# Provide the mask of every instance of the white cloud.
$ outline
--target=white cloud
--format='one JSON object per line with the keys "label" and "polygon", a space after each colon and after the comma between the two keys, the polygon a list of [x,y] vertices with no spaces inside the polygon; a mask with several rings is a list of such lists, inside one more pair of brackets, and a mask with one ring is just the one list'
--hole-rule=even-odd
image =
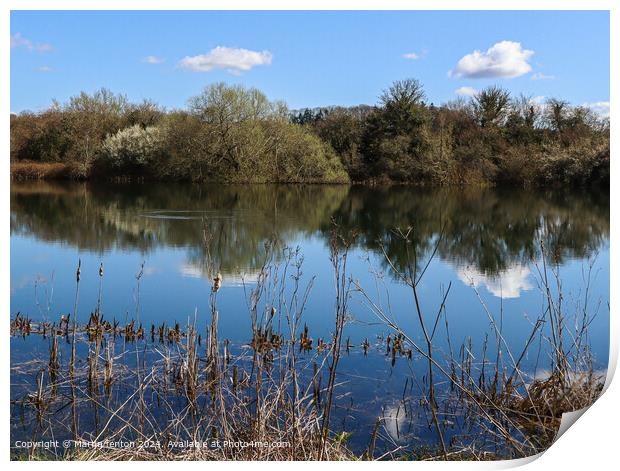
{"label": "white cloud", "polygon": [[156,56],[151,55],[144,57],[142,60],[142,62],[150,64],[160,64],[164,62],[164,59]]}
{"label": "white cloud", "polygon": [[449,77],[464,78],[496,78],[500,77],[507,78],[512,78],[520,76],[529,72],[533,69],[527,60],[535,53],[531,50],[523,49],[519,42],[509,41],[501,41],[489,48],[485,53],[477,50],[471,53],[466,55],[459,60],[455,68],[448,73]]}
{"label": "white cloud", "polygon": [[493,276],[487,275],[473,268],[459,268],[456,275],[464,282],[475,287],[478,287],[483,284],[489,292],[496,297],[509,298],[518,298],[522,291],[533,289],[529,279],[531,273],[529,267],[522,265],[515,265]]}
{"label": "white cloud", "polygon": [[553,75],[547,75],[543,73],[539,72],[538,73],[534,73],[530,78],[532,79],[530,80],[551,80],[555,79],[555,76]]}
{"label": "white cloud", "polygon": [[210,51],[206,54],[194,56],[188,56],[184,58],[179,62],[179,66],[192,71],[201,72],[207,72],[216,69],[224,69],[231,73],[236,74],[251,70],[254,66],[271,64],[272,60],[272,54],[268,51],[255,51],[239,48],[233,48],[218,46]]}
{"label": "white cloud", "polygon": [[610,101],[599,101],[597,102],[585,103],[582,105],[589,108],[593,111],[600,116],[604,118],[610,118]]}
{"label": "white cloud", "polygon": [[32,42],[29,39],[25,38],[18,32],[10,37],[10,47],[13,48],[22,47],[22,46],[30,50],[33,46]]}
{"label": "white cloud", "polygon": [[38,43],[36,44],[35,45],[35,49],[39,52],[50,52],[54,49],[53,48],[50,44],[46,43]]}
{"label": "white cloud", "polygon": [[454,91],[456,92],[455,93],[460,96],[466,96],[471,97],[475,96],[478,92],[475,88],[466,86],[463,86]]}
{"label": "white cloud", "polygon": [[21,33],[18,32],[10,37],[10,48],[24,48],[31,51],[45,52],[49,52],[53,50],[53,48],[50,44],[46,43],[35,43],[27,38],[23,37]]}
{"label": "white cloud", "polygon": [[54,69],[48,66],[41,66],[36,69],[39,72],[46,73],[54,71],[52,70]]}
{"label": "white cloud", "polygon": [[420,55],[414,52],[409,52],[411,53],[406,53],[402,55],[403,58],[411,60],[416,60],[420,58]]}

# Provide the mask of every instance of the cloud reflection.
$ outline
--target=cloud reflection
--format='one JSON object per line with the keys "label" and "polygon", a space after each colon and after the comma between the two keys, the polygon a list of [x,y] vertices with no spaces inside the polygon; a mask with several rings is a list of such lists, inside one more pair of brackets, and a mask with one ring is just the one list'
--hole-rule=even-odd
{"label": "cloud reflection", "polygon": [[527,291],[533,288],[529,279],[531,274],[530,268],[525,265],[516,264],[493,275],[487,275],[472,267],[471,266],[457,268],[457,275],[460,280],[467,284],[477,288],[483,286],[492,294],[497,297],[501,297],[507,299],[518,298],[523,291]]}
{"label": "cloud reflection", "polygon": [[[260,274],[260,270],[254,270],[252,271],[239,272],[235,273],[223,271],[222,280],[222,284],[225,286],[242,286],[245,284],[255,284],[258,280]],[[209,278],[208,274],[202,266],[190,263],[184,263],[179,266],[178,270],[181,275],[185,277],[196,278]]]}

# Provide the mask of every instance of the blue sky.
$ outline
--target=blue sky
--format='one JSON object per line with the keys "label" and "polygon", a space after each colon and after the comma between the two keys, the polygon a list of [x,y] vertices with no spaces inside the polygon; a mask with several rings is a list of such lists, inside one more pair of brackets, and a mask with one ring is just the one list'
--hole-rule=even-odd
{"label": "blue sky", "polygon": [[127,95],[132,100],[150,98],[168,108],[184,107],[188,97],[197,94],[206,85],[218,81],[255,86],[273,99],[284,99],[291,108],[337,105],[376,104],[379,93],[394,80],[412,77],[422,81],[430,102],[441,103],[456,98],[457,92],[466,95],[491,84],[498,84],[515,93],[524,93],[533,97],[562,97],[576,104],[592,103],[609,107],[609,12],[179,12],[11,12],[11,111],[40,110],[48,106],[53,98],[63,101],[82,90],[91,92],[102,86]]}

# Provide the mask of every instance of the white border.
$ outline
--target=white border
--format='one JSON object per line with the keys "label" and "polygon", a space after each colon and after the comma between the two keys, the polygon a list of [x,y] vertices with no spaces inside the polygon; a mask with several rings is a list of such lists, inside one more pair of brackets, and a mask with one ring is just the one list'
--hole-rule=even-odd
{"label": "white border", "polygon": [[[618,116],[620,76],[618,72],[618,60],[620,56],[620,38],[618,29],[620,17],[619,2],[611,0],[507,0],[500,2],[496,0],[426,0],[420,1],[384,0],[380,2],[368,0],[298,0],[293,4],[271,0],[258,1],[238,0],[219,1],[163,0],[140,1],[132,0],[96,0],[88,2],[73,0],[46,1],[38,0],[4,0],[0,7],[0,54],[1,74],[0,119],[2,123],[2,179],[5,183],[0,199],[2,211],[2,258],[5,264],[0,274],[0,299],[5,323],[10,318],[10,298],[9,187],[10,183],[9,168],[10,59],[10,10],[46,10],[50,9],[69,10],[184,10],[188,9],[235,10],[314,10],[492,10],[611,10],[611,115]],[[620,415],[620,387],[617,380],[609,385],[608,391],[547,451],[538,458],[505,462],[475,463],[464,462],[446,463],[401,463],[397,462],[375,463],[356,462],[343,464],[349,468],[404,467],[443,469],[500,469],[529,463],[529,468],[535,470],[547,470],[552,467],[562,469],[608,469],[612,463],[617,467],[617,428]],[[5,459],[9,460],[9,341],[1,342],[0,354],[4,372],[2,391],[2,432],[0,443],[6,449]],[[611,203],[610,270],[611,286],[620,287],[618,251],[614,249],[619,243],[616,225],[618,218],[618,205]],[[611,313],[610,371],[612,375],[617,363],[620,323],[617,314]],[[13,463],[9,466],[29,467],[48,466],[52,468],[85,466],[84,463]],[[612,156],[611,163],[612,173],[611,202],[618,202],[618,165]],[[220,463],[182,462],[182,467],[195,469],[215,466],[227,468],[237,465],[231,462]],[[252,462],[244,465],[260,469],[292,465],[279,463]],[[618,127],[612,119],[612,150],[619,146]],[[611,289],[610,306],[616,306],[618,302],[618,290]],[[318,464],[311,462],[299,462],[293,466],[308,469]],[[169,468],[172,463],[149,463],[148,467]],[[109,466],[109,463],[87,463],[89,467]],[[118,463],[120,467],[133,466],[127,463]]]}

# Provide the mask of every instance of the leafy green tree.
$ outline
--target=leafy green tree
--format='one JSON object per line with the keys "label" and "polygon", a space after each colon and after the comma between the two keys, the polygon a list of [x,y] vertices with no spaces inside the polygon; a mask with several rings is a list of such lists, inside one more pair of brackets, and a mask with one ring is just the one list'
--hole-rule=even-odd
{"label": "leafy green tree", "polygon": [[425,122],[424,103],[425,95],[421,82],[415,79],[408,79],[394,82],[390,87],[381,94],[380,101],[383,107],[385,123],[389,126],[388,133],[391,131],[395,135],[415,131]]}
{"label": "leafy green tree", "polygon": [[349,175],[355,180],[360,180],[367,177],[361,157],[360,150],[361,141],[366,117],[369,111],[369,107],[363,108],[347,108],[337,107],[320,119],[314,122],[313,128],[321,139],[330,145],[339,156]]}
{"label": "leafy green tree", "polygon": [[417,172],[423,170],[424,153],[428,148],[427,135],[424,128],[428,119],[428,114],[424,104],[424,94],[421,83],[413,78],[395,82],[392,86],[383,92],[380,98],[381,106],[368,116],[362,141],[362,150],[365,162],[371,167],[371,174],[377,177],[384,177],[402,181],[415,180],[422,176]]}

